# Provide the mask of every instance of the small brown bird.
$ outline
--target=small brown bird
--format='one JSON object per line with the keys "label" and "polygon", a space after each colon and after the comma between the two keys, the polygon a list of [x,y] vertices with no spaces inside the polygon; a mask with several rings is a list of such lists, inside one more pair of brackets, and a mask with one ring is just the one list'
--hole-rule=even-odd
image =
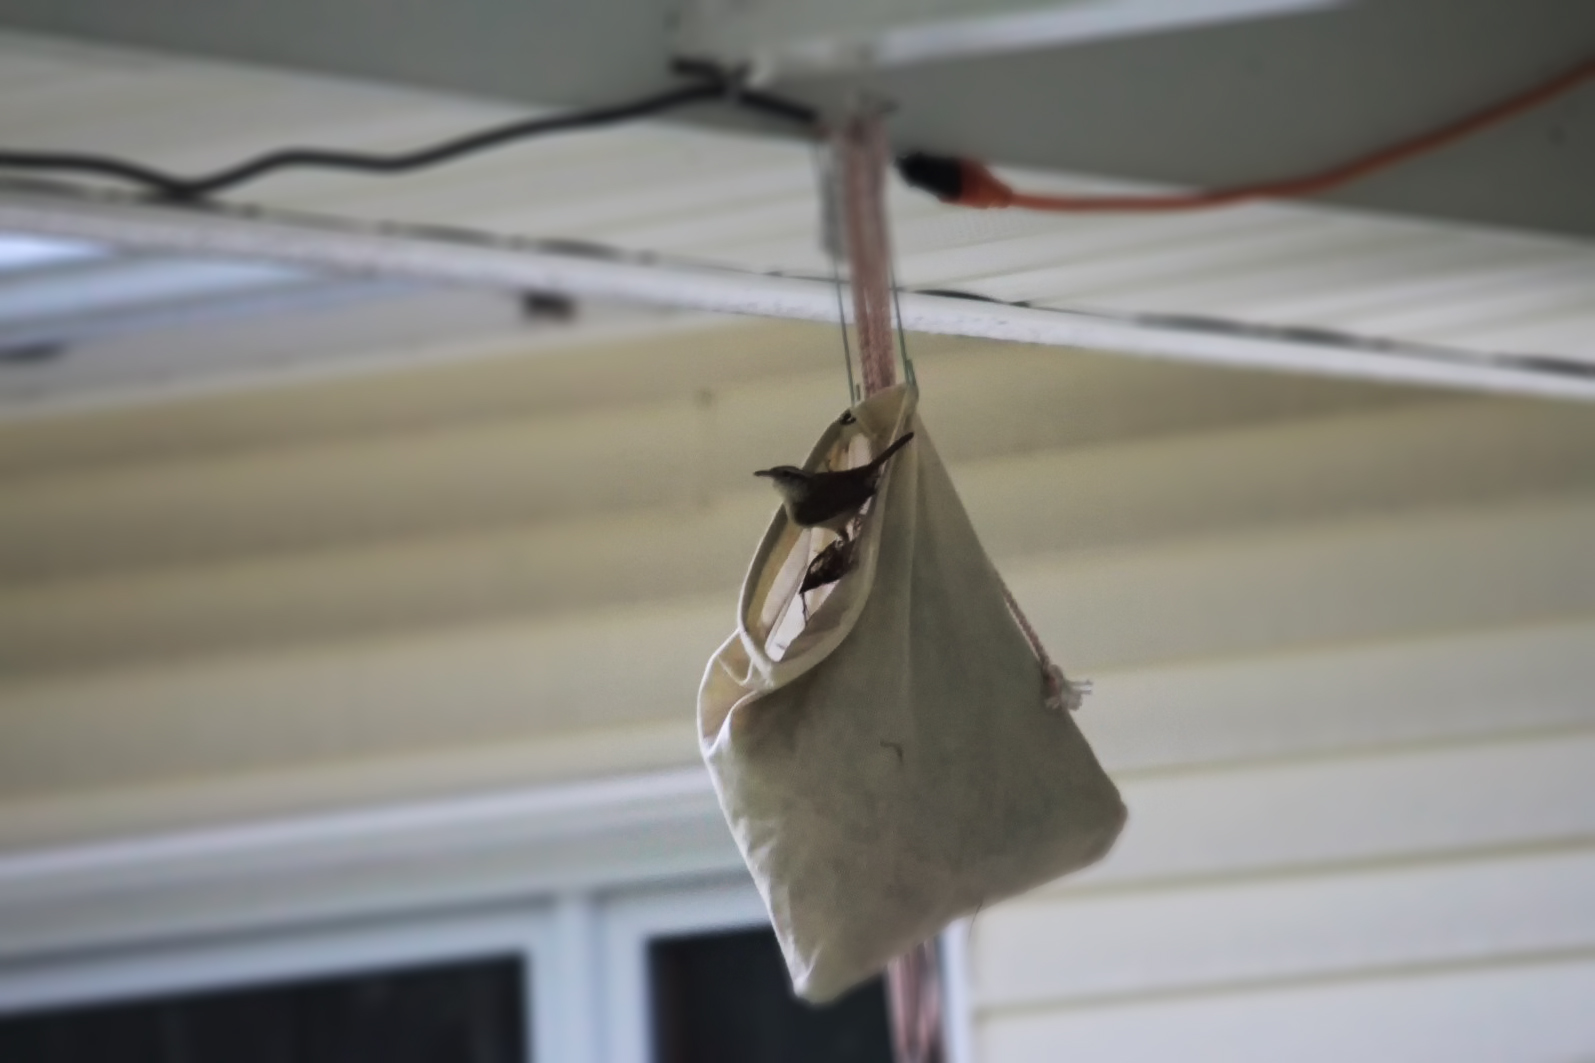
{"label": "small brown bird", "polygon": [[846,526],[876,491],[880,475],[886,461],[914,437],[910,431],[897,439],[869,463],[857,468],[832,472],[807,472],[794,466],[786,465],[756,471],[755,475],[769,478],[782,497],[785,511],[794,524],[804,527],[823,527],[845,535]]}
{"label": "small brown bird", "polygon": [[839,581],[853,569],[855,561],[856,541],[840,536],[828,544],[812,558],[799,587],[799,595]]}

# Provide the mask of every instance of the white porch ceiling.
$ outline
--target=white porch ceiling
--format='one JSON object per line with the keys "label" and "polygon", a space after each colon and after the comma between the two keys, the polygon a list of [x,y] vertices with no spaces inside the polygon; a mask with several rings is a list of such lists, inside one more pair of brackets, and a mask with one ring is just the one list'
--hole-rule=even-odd
{"label": "white porch ceiling", "polygon": [[[1212,187],[1307,172],[1448,120],[1587,60],[1595,35],[1595,8],[1585,0],[1362,0],[1304,13],[1168,31],[1170,19],[1221,6],[1259,11],[1281,0],[1087,0],[1102,30],[1124,25],[1131,10],[1154,10],[1165,31],[1015,52],[991,45],[977,58],[911,64],[854,77],[829,75],[782,82],[780,87],[813,103],[836,105],[860,84],[902,104],[892,124],[898,147],[968,154],[1001,164]],[[668,28],[689,0],[475,0],[467,5],[371,0],[174,0],[134,4],[119,0],[0,0],[0,27],[473,95],[521,105],[591,106],[658,90],[670,82],[668,58],[683,45]],[[1595,85],[1478,137],[1331,194],[1333,202],[1399,213],[1593,235],[1595,206],[1586,192],[1595,175]],[[907,5],[918,14],[986,14],[1030,0],[925,0]],[[683,122],[725,121],[725,112],[709,109],[675,115]],[[859,0],[849,8],[890,9],[899,0]]]}
{"label": "white porch ceiling", "polygon": [[[1260,204],[1181,215],[1053,215],[965,211],[896,186],[890,192],[900,281],[907,288],[952,290],[1041,308],[1151,317],[1155,326],[1211,331],[1212,321],[1560,360],[1595,366],[1595,243],[1573,238],[1300,204]],[[242,189],[233,200],[345,219],[386,220],[593,245],[761,272],[826,277],[830,268],[816,242],[817,216],[811,150],[788,140],[652,123],[548,138],[433,171],[386,180],[327,173],[288,173]],[[0,365],[0,408],[19,410],[152,384],[138,350],[159,347],[159,381],[279,364],[283,300],[217,298],[230,285],[307,296],[303,327],[285,332],[300,353],[318,347],[316,320],[329,322],[317,357],[329,363],[369,352],[384,330],[350,324],[353,317],[385,318],[433,302],[458,346],[521,338],[525,322],[502,296],[400,286],[254,264],[145,256],[12,267],[0,276],[0,334],[23,346],[48,342],[57,327],[67,355]],[[287,143],[397,150],[525,112],[488,102],[241,66],[136,54],[23,35],[0,35],[0,142],[14,147],[112,153],[185,173],[202,170]],[[72,275],[94,274],[69,315],[40,314],[38,296]],[[1075,175],[1016,174],[1029,188],[1082,190],[1125,186]],[[223,317],[161,312],[209,304]]]}

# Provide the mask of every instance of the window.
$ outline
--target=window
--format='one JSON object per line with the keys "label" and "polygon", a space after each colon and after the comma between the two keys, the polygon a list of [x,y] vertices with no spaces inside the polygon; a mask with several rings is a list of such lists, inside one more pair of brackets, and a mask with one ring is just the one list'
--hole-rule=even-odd
{"label": "window", "polygon": [[655,939],[649,945],[654,1063],[892,1063],[884,984],[878,978],[826,1007],[812,1007],[794,998],[775,936],[765,928]]}
{"label": "window", "polygon": [[521,1063],[525,1059],[524,966],[520,957],[506,957],[139,1000],[51,1011],[0,1019],[0,1058],[11,1063],[343,1063]]}
{"label": "window", "polygon": [[710,876],[691,881],[616,890],[574,890],[556,896],[420,913],[244,930],[0,966],[0,1061],[7,1063],[621,1063],[887,1063],[885,994],[877,981],[825,1010],[795,1002],[762,902],[746,876]]}
{"label": "window", "polygon": [[554,959],[545,905],[516,905],[447,915],[415,915],[295,928],[283,927],[129,947],[35,962],[0,963],[0,1061],[7,1063],[339,1063],[521,1063],[561,1058],[547,1038],[558,1026],[546,1020],[560,1002],[551,995],[559,978],[540,976]]}

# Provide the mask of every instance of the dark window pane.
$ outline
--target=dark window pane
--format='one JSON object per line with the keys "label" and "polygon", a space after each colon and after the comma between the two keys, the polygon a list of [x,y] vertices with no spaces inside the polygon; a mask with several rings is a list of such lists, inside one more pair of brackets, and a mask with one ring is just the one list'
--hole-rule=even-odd
{"label": "dark window pane", "polygon": [[0,1061],[7,1063],[415,1063],[524,1063],[524,968],[519,958],[503,958],[153,999],[0,1018]]}
{"label": "dark window pane", "polygon": [[892,1063],[884,985],[878,978],[828,1006],[815,1008],[794,998],[775,937],[768,929],[657,939],[650,945],[655,1063]]}

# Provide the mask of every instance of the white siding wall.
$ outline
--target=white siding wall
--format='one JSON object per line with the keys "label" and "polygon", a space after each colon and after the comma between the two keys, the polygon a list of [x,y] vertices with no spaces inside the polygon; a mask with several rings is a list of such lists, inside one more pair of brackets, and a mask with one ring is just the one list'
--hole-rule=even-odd
{"label": "white siding wall", "polygon": [[[1146,759],[1157,765],[1118,772],[1133,816],[1121,846],[1103,865],[1079,877],[977,916],[970,934],[979,1059],[986,1063],[1052,1060],[1563,1060],[1595,1056],[1595,699],[1595,621],[1430,640],[1417,645],[1344,648],[1223,666],[1170,669],[1126,684],[1156,690],[1155,708],[1115,720],[1109,690],[1082,721],[1110,762]],[[1167,731],[1202,730],[1196,749],[1170,755]],[[1230,713],[1193,717],[1192,711],[1215,700],[1231,700]]]}
{"label": "white siding wall", "polygon": [[[831,332],[762,325],[0,426],[0,970],[99,945],[547,891],[625,878],[627,857],[656,879],[723,871],[735,861],[698,775],[690,706],[704,659],[730,626],[736,583],[773,501],[747,471],[800,453],[842,396]],[[925,415],[988,545],[1048,643],[1070,670],[1099,682],[1080,719],[1130,802],[1129,832],[1100,869],[978,914],[968,938],[972,1039],[979,1063],[1055,1060],[1565,1060],[1595,1053],[1595,769],[1595,410],[1174,367],[1026,348],[918,341]],[[428,801],[428,851],[386,821],[335,817]],[[676,790],[655,797],[601,780],[663,770]],[[207,829],[211,855],[149,837]],[[294,830],[228,830],[296,816]]]}

